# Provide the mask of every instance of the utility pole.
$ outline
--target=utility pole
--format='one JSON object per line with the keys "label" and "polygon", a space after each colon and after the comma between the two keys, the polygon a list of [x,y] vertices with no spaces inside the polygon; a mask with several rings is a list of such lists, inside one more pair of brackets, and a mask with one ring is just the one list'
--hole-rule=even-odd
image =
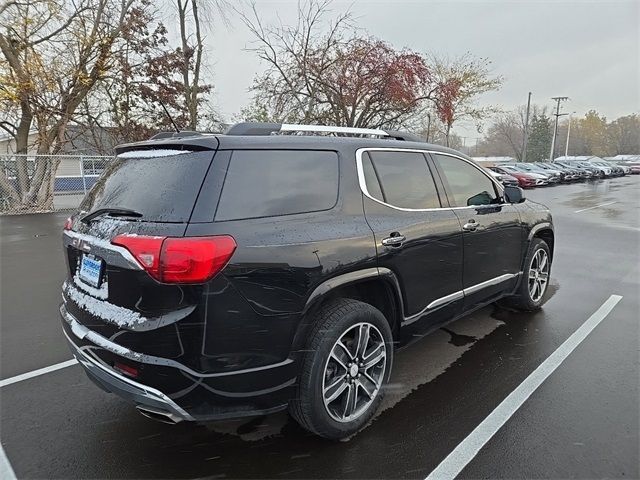
{"label": "utility pole", "polygon": [[566,115],[568,114],[560,114],[559,112],[560,106],[560,102],[568,100],[569,97],[552,97],[552,100],[555,100],[557,103],[555,117],[554,127],[554,131],[553,135],[549,161],[552,162],[554,157],[555,151],[555,143],[557,134],[558,126],[558,120],[559,116]]}
{"label": "utility pole", "polygon": [[430,132],[431,118],[431,114],[429,113],[427,113],[428,121],[427,132],[427,136],[426,141],[428,144],[430,137]]}
{"label": "utility pole", "polygon": [[528,99],[527,103],[525,123],[524,130],[523,146],[522,155],[522,162],[526,162],[526,152],[528,140],[529,118],[531,98],[532,92],[528,92]]}

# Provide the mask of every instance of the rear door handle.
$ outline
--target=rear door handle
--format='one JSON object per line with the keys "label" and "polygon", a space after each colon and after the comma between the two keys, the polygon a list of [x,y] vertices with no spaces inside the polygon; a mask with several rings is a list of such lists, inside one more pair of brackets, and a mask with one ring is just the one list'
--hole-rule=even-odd
{"label": "rear door handle", "polygon": [[476,230],[477,229],[479,225],[478,224],[474,219],[470,219],[467,223],[462,226],[463,230],[471,232]]}
{"label": "rear door handle", "polygon": [[399,247],[400,246],[405,242],[406,238],[404,235],[397,234],[393,234],[389,237],[382,239],[381,243],[385,246],[395,247]]}

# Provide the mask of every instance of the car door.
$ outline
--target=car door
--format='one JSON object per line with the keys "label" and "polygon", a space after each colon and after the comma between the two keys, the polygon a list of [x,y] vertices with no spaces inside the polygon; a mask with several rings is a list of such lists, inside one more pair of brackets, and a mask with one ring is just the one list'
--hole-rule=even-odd
{"label": "car door", "polygon": [[358,151],[358,170],[363,196],[365,216],[375,236],[379,267],[391,270],[397,277],[402,293],[405,324],[415,323],[417,328],[428,326],[453,316],[462,309],[462,235],[459,220],[451,208],[442,208],[440,197],[445,195],[437,187],[425,154],[421,152],[390,149]]}
{"label": "car door", "polygon": [[472,162],[457,156],[441,153],[431,153],[443,183],[447,198],[462,226],[464,249],[463,271],[464,309],[469,309],[515,287],[520,271],[523,252],[523,234],[518,207],[504,202],[501,187]]}

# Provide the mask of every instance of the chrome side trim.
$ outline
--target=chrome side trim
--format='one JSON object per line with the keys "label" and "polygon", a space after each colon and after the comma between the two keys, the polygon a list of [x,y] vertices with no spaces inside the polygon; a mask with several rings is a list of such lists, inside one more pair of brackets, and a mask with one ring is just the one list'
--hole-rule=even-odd
{"label": "chrome side trim", "polygon": [[106,375],[113,377],[122,382],[135,389],[137,395],[166,405],[182,417],[183,419],[192,421],[195,419],[161,391],[134,381],[102,365],[83,353],[79,347],[72,341],[63,328],[63,333],[67,339],[72,349],[72,352],[75,357],[87,370],[91,371],[98,369]]}
{"label": "chrome side trim", "polygon": [[429,310],[433,310],[440,307],[457,300],[463,299],[465,293],[461,290],[436,299],[427,305],[424,309],[419,312],[408,317],[404,317],[404,322],[411,322],[421,317],[426,314]]}
{"label": "chrome side trim", "polygon": [[522,272],[518,272],[517,274],[505,274],[472,286],[467,288],[436,299],[431,302],[421,311],[408,317],[403,318],[405,323],[414,321],[426,314],[429,310],[433,310],[452,302],[463,299],[466,296],[474,293],[487,287],[499,284],[503,282],[520,276]]}
{"label": "chrome side trim", "polygon": [[480,283],[464,289],[463,291],[465,296],[472,294],[487,287],[496,285],[498,284],[517,277],[521,274],[519,273],[517,274],[505,274],[486,281]]}
{"label": "chrome side trim", "polygon": [[[410,153],[435,154],[448,156],[462,160],[475,168],[479,171],[495,185],[500,195],[504,198],[504,186],[498,182],[483,170],[483,168],[468,160],[460,156],[445,152],[435,150],[382,147],[367,147],[356,150],[356,163],[358,179],[362,193],[370,199],[378,203],[397,210],[413,212],[426,211],[456,210],[482,207],[482,205],[457,207],[447,207],[420,209],[414,209],[394,206],[373,197],[369,192],[366,186],[362,161],[362,154],[369,151],[385,151]],[[506,203],[493,205],[493,207],[507,206],[512,204]]]}
{"label": "chrome side trim", "polygon": [[93,331],[82,325],[61,305],[60,312],[63,318],[69,325],[76,338],[88,340],[97,346],[117,355],[127,358],[137,362],[170,367],[178,369],[198,378],[203,378],[222,377],[257,372],[287,365],[294,361],[291,359],[287,359],[281,362],[274,364],[229,372],[212,373],[206,374],[197,372],[182,364],[173,360],[154,356],[136,352],[120,345]]}
{"label": "chrome side trim", "polygon": [[433,309],[445,304],[461,299],[465,296],[463,291],[458,291],[448,295],[440,298],[433,301],[427,305],[426,309]]}
{"label": "chrome side trim", "polygon": [[295,132],[293,131],[309,132],[344,133],[349,134],[372,135],[385,137],[390,135],[386,131],[377,129],[346,127],[333,126],[315,125],[287,124],[283,123],[280,128],[280,132]]}

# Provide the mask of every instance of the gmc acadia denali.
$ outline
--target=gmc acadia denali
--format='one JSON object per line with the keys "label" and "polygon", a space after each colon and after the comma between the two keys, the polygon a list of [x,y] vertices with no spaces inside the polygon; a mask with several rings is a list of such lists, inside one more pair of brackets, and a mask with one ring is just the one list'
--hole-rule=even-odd
{"label": "gmc acadia denali", "polygon": [[462,153],[426,143],[408,133],[320,126],[248,123],[235,125],[224,135],[187,132],[159,135],[148,141],[116,147],[117,155],[82,202],[80,209],[66,222],[63,239],[69,274],[63,286],[62,325],[72,351],[96,385],[131,401],[145,416],[172,423],[184,420],[201,422],[270,413],[286,408],[303,427],[330,440],[348,437],[367,425],[379,406],[392,369],[394,348],[498,299],[522,310],[540,309],[548,286],[555,236],[549,209],[525,199],[519,187],[504,187]]}

